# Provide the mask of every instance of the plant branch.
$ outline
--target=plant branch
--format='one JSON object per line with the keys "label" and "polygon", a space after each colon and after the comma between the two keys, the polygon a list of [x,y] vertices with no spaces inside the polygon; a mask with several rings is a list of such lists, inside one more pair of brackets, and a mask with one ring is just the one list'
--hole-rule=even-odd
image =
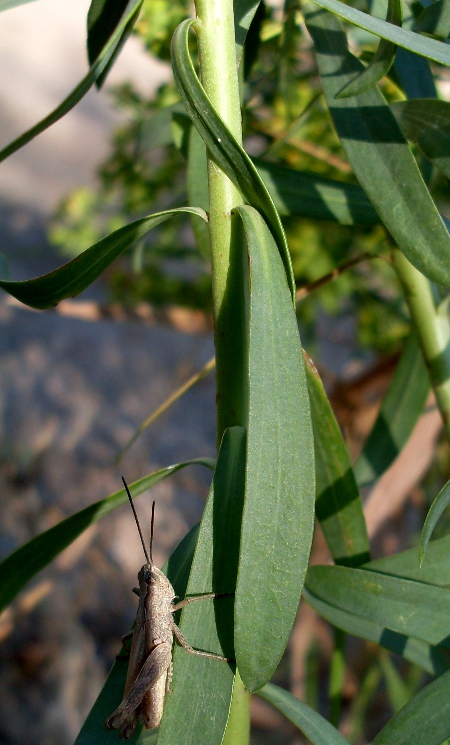
{"label": "plant branch", "polygon": [[[245,354],[244,301],[245,293],[242,248],[239,224],[231,214],[233,209],[243,202],[240,193],[214,161],[208,155],[209,202],[209,224],[212,266],[213,300],[215,323],[215,341],[217,365],[217,443],[221,440],[224,429],[233,425],[246,425],[247,403],[245,372]],[[194,25],[198,38],[201,78],[204,89],[216,110],[237,140],[242,143],[242,135],[239,86],[235,47],[234,13],[232,0],[196,0],[197,19]]]}
{"label": "plant branch", "polygon": [[433,297],[433,287],[429,280],[414,267],[396,247],[392,252],[394,266],[403,289],[412,320],[423,354],[435,395],[437,404],[443,419],[446,436],[450,444],[450,323],[448,317],[446,302],[442,307],[437,307]]}

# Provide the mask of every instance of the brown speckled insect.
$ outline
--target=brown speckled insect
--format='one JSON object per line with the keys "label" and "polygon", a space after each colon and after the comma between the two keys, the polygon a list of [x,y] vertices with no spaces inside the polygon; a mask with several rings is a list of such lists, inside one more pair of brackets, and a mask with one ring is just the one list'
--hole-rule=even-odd
{"label": "brown speckled insect", "polygon": [[146,560],[138,575],[139,589],[134,590],[140,597],[132,639],[129,663],[123,701],[105,722],[107,727],[119,730],[120,738],[129,738],[133,733],[140,717],[146,729],[158,728],[162,716],[166,695],[170,690],[172,674],[172,648],[174,635],[185,650],[190,653],[227,662],[227,658],[212,653],[195,650],[186,640],[173,619],[173,613],[194,601],[214,598],[218,596],[213,593],[188,598],[174,605],[175,593],[170,582],[160,569],[155,566],[152,556],[152,550],[155,502],[152,507],[151,531],[149,553],[147,550],[128,486],[122,476],[123,482],[135,517]]}

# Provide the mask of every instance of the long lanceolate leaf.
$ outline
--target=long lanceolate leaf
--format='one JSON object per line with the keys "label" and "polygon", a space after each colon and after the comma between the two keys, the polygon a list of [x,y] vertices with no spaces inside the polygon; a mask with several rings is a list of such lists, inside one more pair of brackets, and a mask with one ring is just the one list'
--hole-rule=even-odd
{"label": "long lanceolate leaf", "polygon": [[450,736],[450,698],[448,694],[450,683],[450,670],[428,685],[412,698],[385,726],[373,740],[372,745],[420,745],[442,745]]}
{"label": "long lanceolate leaf", "polygon": [[65,298],[77,295],[85,289],[122,253],[152,229],[176,214],[187,213],[201,217],[206,220],[206,215],[202,209],[185,207],[158,213],[135,221],[119,229],[89,248],[77,257],[51,273],[31,280],[19,281],[0,280],[0,287],[25,304],[37,309],[43,309],[52,307]]}
{"label": "long lanceolate leaf", "polygon": [[430,645],[423,641],[388,629],[380,622],[369,620],[358,613],[339,608],[309,592],[307,582],[304,591],[305,598],[320,616],[347,633],[372,642],[378,644],[412,662],[430,674],[438,675],[450,668],[450,659],[443,649],[434,645]]}
{"label": "long lanceolate leaf", "polygon": [[272,684],[268,684],[257,694],[270,703],[293,723],[297,727],[301,730],[313,745],[348,745],[348,741],[342,736],[338,730],[334,727],[323,717],[306,704],[300,701],[287,691],[279,687]]}
{"label": "long lanceolate leaf", "polygon": [[357,566],[369,560],[370,550],[366,526],[361,499],[345,443],[319,376],[311,361],[307,361],[306,368],[313,427],[316,471],[316,514],[335,563],[348,566]]}
{"label": "long lanceolate leaf", "polygon": [[[107,498],[97,502],[69,517],[43,533],[34,538],[14,552],[0,563],[0,611],[4,609],[31,578],[52,561],[56,556],[76,539],[92,524],[96,522],[122,504],[127,502],[126,490],[122,489]],[[208,458],[204,458],[185,462],[167,467],[130,485],[130,491],[134,498],[149,488],[187,465],[196,464],[214,468],[214,461]]]}
{"label": "long lanceolate leaf", "polygon": [[279,214],[283,216],[296,215],[321,220],[335,221],[347,225],[374,225],[380,223],[380,219],[363,190],[358,185],[322,177],[316,174],[298,170],[266,161],[255,159],[254,161],[259,173],[270,193]]}
{"label": "long lanceolate leaf", "polygon": [[[120,23],[123,14],[127,12],[128,0],[91,0],[87,21],[88,33],[87,44],[89,64],[93,65]],[[115,43],[114,53],[109,59],[108,64],[96,80],[96,86],[100,88],[132,30],[141,10],[143,0],[141,0]]]}
{"label": "long lanceolate leaf", "polygon": [[355,475],[360,486],[370,485],[387,470],[399,454],[409,438],[423,410],[430,388],[429,376],[415,335],[411,335],[406,344],[390,387],[384,398],[374,425],[354,466]]}
{"label": "long lanceolate leaf", "polygon": [[[345,97],[357,94],[371,87],[381,80],[388,72],[394,60],[397,48],[396,44],[385,39],[381,39],[375,53],[367,68],[361,72],[341,90],[338,97]],[[402,23],[402,7],[401,0],[388,0],[388,10],[386,20],[387,22],[401,27]]]}
{"label": "long lanceolate leaf", "polygon": [[124,33],[130,31],[130,23],[136,19],[143,0],[129,0],[117,26],[86,75],[57,108],[47,116],[11,143],[0,152],[0,162],[7,158],[61,118],[73,108],[108,69],[124,39]]}
{"label": "long lanceolate leaf", "polygon": [[424,559],[426,549],[432,533],[439,519],[450,503],[450,481],[448,481],[436,497],[432,504],[428,513],[423,527],[420,541],[419,554],[420,562],[422,563]]}
{"label": "long lanceolate leaf", "polygon": [[450,285],[450,237],[422,178],[413,156],[385,99],[376,87],[350,98],[337,99],[336,95],[362,66],[348,50],[346,36],[339,21],[331,14],[308,3],[304,11],[306,22],[314,42],[322,85],[331,116],[348,158],[357,177],[401,251],[420,272],[436,283]]}
{"label": "long lanceolate leaf", "polygon": [[[367,571],[368,587],[363,582],[356,592],[352,582],[348,586],[350,591],[348,599],[342,604],[339,599],[339,594],[324,592],[325,582],[319,594],[309,589],[308,578],[305,587],[305,597],[318,613],[333,624],[349,633],[377,643],[413,662],[428,672],[438,675],[450,668],[450,653],[441,646],[410,635],[405,628],[400,630],[401,620],[414,615],[417,598],[409,593],[409,589],[415,591],[419,582],[424,592],[430,586],[435,596],[441,588],[447,589],[450,584],[450,536],[429,544],[425,563],[420,567],[417,549],[411,549],[395,555],[371,561],[361,568]],[[395,602],[402,601],[403,607],[400,612],[392,604],[390,621],[386,616],[390,610],[390,603],[384,595],[388,588],[376,590],[377,584],[370,586],[371,579],[382,579],[384,575],[394,580],[393,591]],[[368,610],[369,602],[380,606],[380,613]],[[430,605],[428,621],[436,609]],[[412,580],[411,584],[402,585],[402,580]],[[374,596],[368,601],[368,588]]]}
{"label": "long lanceolate leaf", "polygon": [[228,128],[215,111],[198,79],[191,60],[188,44],[189,30],[194,21],[186,20],[179,25],[174,34],[172,41],[172,61],[174,76],[187,110],[206,145],[212,158],[238,188],[246,201],[262,213],[273,234],[282,258],[292,295],[295,296],[295,283],[291,261],[284,231],[278,213],[268,192],[252,161],[236,140]]}
{"label": "long lanceolate leaf", "polygon": [[363,619],[383,625],[389,631],[416,638],[428,644],[450,649],[450,640],[448,618],[448,611],[450,600],[450,592],[448,588],[434,586],[425,582],[415,581],[364,569],[356,569],[337,566],[315,566],[309,568],[306,585],[308,592],[332,607],[359,616]]}
{"label": "long lanceolate leaf", "polygon": [[[186,593],[187,597],[209,593],[234,593],[238,561],[240,528],[244,490],[245,466],[245,430],[240,427],[231,427],[224,432],[212,485],[199,530],[198,539]],[[184,745],[220,745],[227,722],[234,678],[234,663],[197,657],[176,646],[174,650],[174,672],[171,694],[168,698],[158,740],[159,745],[170,745],[182,741]],[[224,655],[229,659],[233,658],[233,597],[223,597],[194,603],[183,610],[180,627],[188,642],[195,648]]]}
{"label": "long lanceolate leaf", "polygon": [[407,139],[418,144],[424,155],[438,168],[443,172],[446,177],[450,179],[450,102],[429,98],[417,98],[412,100],[397,102],[391,105],[391,109]]}
{"label": "long lanceolate leaf", "polygon": [[337,0],[313,0],[316,4],[337,15],[349,22],[397,45],[417,54],[450,67],[450,49],[441,42],[425,37],[369,15],[353,8]]}
{"label": "long lanceolate leaf", "polygon": [[306,378],[297,323],[283,267],[273,236],[259,213],[249,206],[242,206],[236,209],[243,223],[248,259],[248,361],[249,405],[247,443],[246,490],[242,524],[241,547],[235,610],[235,639],[237,663],[242,680],[249,690],[256,690],[266,683],[273,673],[286,647],[296,614],[310,551],[314,514],[314,470],[313,443]]}

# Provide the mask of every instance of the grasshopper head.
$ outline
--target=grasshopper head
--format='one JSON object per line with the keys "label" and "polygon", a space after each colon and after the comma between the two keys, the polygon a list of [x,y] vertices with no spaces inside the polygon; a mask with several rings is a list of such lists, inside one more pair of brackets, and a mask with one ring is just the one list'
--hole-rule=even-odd
{"label": "grasshopper head", "polygon": [[143,565],[138,575],[138,579],[141,593],[145,592],[150,586],[152,589],[161,590],[168,598],[170,595],[170,602],[175,598],[175,593],[169,580],[161,570],[152,563],[148,563]]}

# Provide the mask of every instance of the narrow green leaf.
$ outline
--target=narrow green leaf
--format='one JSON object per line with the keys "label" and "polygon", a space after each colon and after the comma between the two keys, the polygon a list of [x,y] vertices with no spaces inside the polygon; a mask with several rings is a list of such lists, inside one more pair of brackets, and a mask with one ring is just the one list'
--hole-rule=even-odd
{"label": "narrow green leaf", "polygon": [[378,644],[417,665],[430,674],[439,675],[450,668],[450,656],[440,647],[430,645],[423,641],[388,629],[381,623],[367,619],[356,613],[340,609],[331,603],[322,600],[309,591],[306,582],[304,593],[305,598],[321,617],[325,619],[338,628],[351,635],[371,641]]}
{"label": "narrow green leaf", "polygon": [[[127,12],[128,0],[91,0],[87,18],[87,47],[89,63],[92,66],[119,24],[123,14]],[[114,52],[109,61],[107,66],[96,80],[96,86],[100,88],[125,42],[131,33],[142,7],[143,0],[141,0],[135,12],[126,25],[116,42]]]}
{"label": "narrow green leaf", "polygon": [[135,17],[142,4],[142,0],[129,0],[127,7],[118,25],[106,44],[86,75],[64,100],[64,101],[47,116],[0,151],[0,162],[1,162],[33,139],[39,134],[63,117],[67,113],[78,103],[107,69],[115,55],[123,37],[124,30],[128,28],[130,23]]}
{"label": "narrow green leaf", "polygon": [[433,39],[428,38],[369,15],[336,0],[313,0],[315,4],[339,16],[345,20],[373,34],[391,42],[410,51],[446,66],[450,66],[450,51],[446,45]]}
{"label": "narrow green leaf", "polygon": [[253,19],[260,3],[260,0],[234,0],[233,4],[235,24],[236,54],[237,64],[240,65],[247,33]]}
{"label": "narrow green leaf", "polygon": [[404,135],[409,141],[417,143],[422,152],[446,177],[450,179],[450,102],[427,98],[397,102],[391,105],[391,109]]}
{"label": "narrow green leaf", "polygon": [[[108,677],[83,726],[76,740],[74,745],[111,745],[118,742],[117,732],[107,729],[104,724],[108,716],[112,713],[122,700],[129,660],[129,652],[122,646]],[[182,540],[171,555],[163,570],[167,575],[179,597],[184,597],[186,586],[198,536],[198,526],[195,526]],[[158,730],[140,732],[139,726],[128,742],[133,743],[139,740],[140,745],[144,742],[148,745],[156,745]]]}
{"label": "narrow green leaf", "polygon": [[418,581],[438,586],[450,586],[450,536],[430,542],[427,549],[427,560],[420,566],[417,548],[413,548],[408,550],[388,557],[384,557],[367,563],[363,568],[381,573]]}
{"label": "narrow green leaf", "polygon": [[[6,607],[31,578],[48,564],[92,524],[96,522],[122,504],[127,503],[127,496],[125,490],[121,489],[105,499],[99,501],[60,522],[55,526],[37,536],[15,551],[0,563],[0,611]],[[200,458],[169,466],[143,478],[130,485],[130,491],[134,498],[152,486],[184,467],[197,464],[210,468],[214,468],[214,460],[207,458]]]}
{"label": "narrow green leaf", "polygon": [[450,670],[425,687],[418,693],[386,724],[373,741],[371,745],[411,745],[443,745],[444,741],[450,736],[450,698],[448,694],[450,682]]}
{"label": "narrow green leaf", "polygon": [[314,174],[260,160],[254,159],[255,164],[269,192],[280,215],[296,215],[315,219],[335,221],[347,225],[374,225],[380,223],[380,219],[361,187],[357,185],[321,177]]}
{"label": "narrow green leaf", "polygon": [[[209,496],[200,528],[196,549],[187,587],[187,596],[211,592],[222,593],[234,593],[237,569],[241,517],[244,491],[245,457],[245,429],[233,426],[225,431]],[[165,713],[161,723],[158,745],[172,745],[182,739],[184,745],[220,745],[226,726],[231,700],[234,676],[234,664],[212,659],[195,657],[177,645],[174,650],[174,671],[171,696],[167,699]],[[233,599],[229,596],[192,604],[183,611],[180,627],[184,636],[195,648],[233,657]]]}
{"label": "narrow green leaf", "polygon": [[[381,80],[389,71],[394,61],[397,45],[387,40],[382,38],[379,42],[377,49],[367,68],[345,85],[338,95],[339,98],[355,95],[373,86]],[[402,7],[401,0],[388,0],[388,7],[386,21],[391,24],[402,27]]]}
{"label": "narrow green leaf", "polygon": [[424,183],[414,158],[388,105],[376,86],[352,98],[336,99],[336,95],[354,74],[361,69],[361,64],[348,51],[346,36],[340,22],[332,15],[309,4],[304,7],[305,20],[314,42],[321,80],[326,100],[338,134],[354,172],[399,248],[416,268],[431,280],[444,285],[450,285],[450,236]]}
{"label": "narrow green leaf", "polygon": [[273,684],[266,684],[257,694],[270,703],[293,723],[308,739],[314,745],[348,745],[348,741],[341,735],[339,731],[328,722],[325,718],[287,691]]}
{"label": "narrow green leaf", "polygon": [[228,128],[217,114],[199,81],[192,63],[188,47],[189,30],[193,20],[186,20],[177,27],[172,40],[172,61],[174,76],[187,111],[205,143],[212,157],[217,164],[237,187],[245,199],[263,214],[274,236],[281,255],[293,298],[295,294],[295,283],[291,261],[286,239],[279,215],[267,190],[252,161],[236,140]]}
{"label": "narrow green leaf", "polygon": [[410,436],[423,410],[430,388],[429,376],[415,335],[411,335],[407,341],[390,386],[383,400],[376,420],[360,454],[354,466],[354,473],[360,486],[366,486],[374,483],[390,466],[402,450]]}
{"label": "narrow green leaf", "polygon": [[307,587],[309,592],[330,605],[382,625],[387,629],[408,636],[413,636],[432,645],[438,645],[450,650],[448,614],[450,599],[450,589],[370,571],[337,566],[314,566],[309,568],[307,578]]}
{"label": "narrow green leaf", "polygon": [[306,378],[297,323],[282,263],[271,233],[261,216],[250,206],[241,206],[236,210],[242,220],[248,252],[248,360],[249,400],[246,486],[236,604],[236,654],[240,675],[246,687],[251,691],[262,687],[272,675],[285,649],[296,615],[311,546],[314,514],[314,474],[313,443]]}
{"label": "narrow green leaf", "polygon": [[441,490],[433,502],[429,510],[425,521],[423,527],[420,540],[419,553],[419,559],[421,565],[424,560],[427,547],[432,533],[439,519],[450,503],[450,479]]}
{"label": "narrow green leaf", "polygon": [[[209,211],[209,197],[207,163],[206,147],[197,130],[190,121],[188,140],[187,167],[187,185],[188,201],[191,206],[201,207],[207,214]],[[205,260],[210,262],[210,242],[208,225],[201,221],[193,219],[191,221],[197,247]]]}
{"label": "narrow green leaf", "polygon": [[450,34],[450,3],[446,0],[437,0],[437,2],[432,2],[429,6],[424,8],[417,20],[414,26],[414,30],[419,33],[426,33],[442,39],[447,39]]}
{"label": "narrow green leaf", "polygon": [[16,282],[7,280],[0,280],[0,287],[22,302],[36,309],[43,309],[52,307],[65,298],[77,295],[85,289],[124,251],[153,228],[176,214],[186,213],[202,217],[206,220],[206,215],[201,209],[186,207],[170,210],[139,219],[115,231],[108,236],[86,250],[74,259],[56,270],[46,275],[30,280]]}
{"label": "narrow green leaf", "polygon": [[369,560],[370,550],[362,503],[344,440],[317,371],[307,359],[306,365],[307,379],[313,426],[315,457],[316,485],[316,514],[335,563],[348,566],[357,566]]}

